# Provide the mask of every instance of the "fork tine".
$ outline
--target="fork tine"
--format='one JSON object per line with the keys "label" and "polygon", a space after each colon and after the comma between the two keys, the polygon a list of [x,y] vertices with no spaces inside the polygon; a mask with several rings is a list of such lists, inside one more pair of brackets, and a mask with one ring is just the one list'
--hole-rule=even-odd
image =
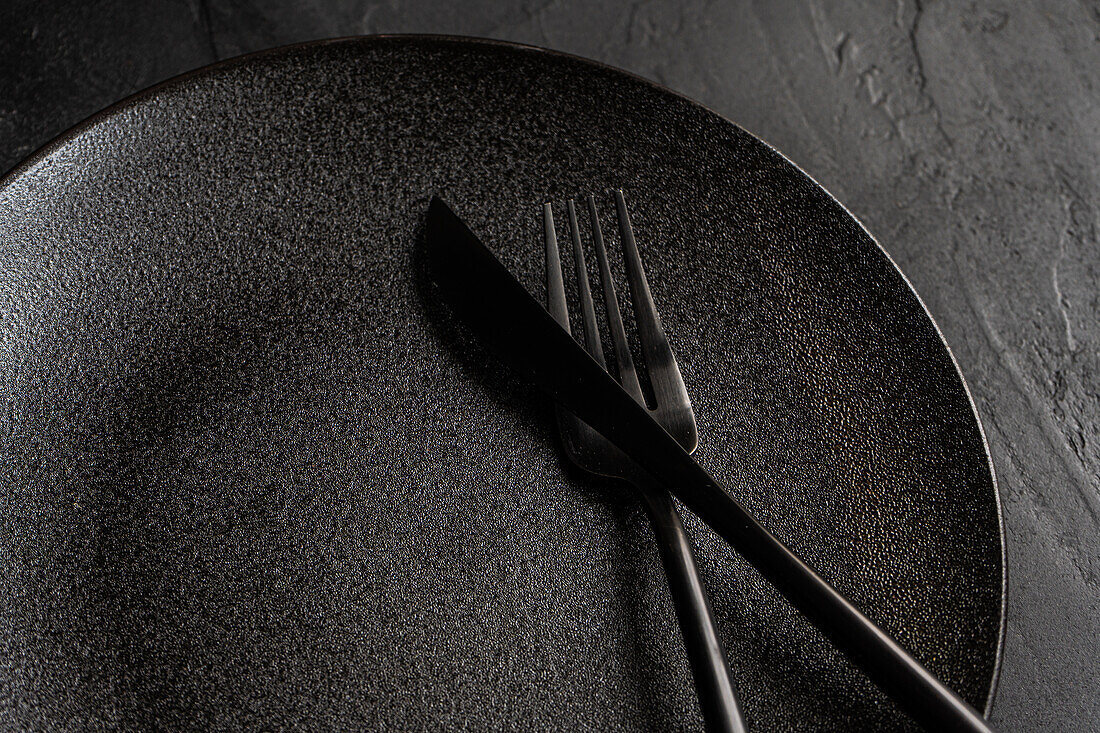
{"label": "fork tine", "polygon": [[567,332],[571,332],[565,293],[561,263],[551,205],[547,202],[543,207],[543,217],[546,266],[548,311],[554,318]]}
{"label": "fork tine", "polygon": [[646,277],[633,232],[622,191],[615,190],[616,206],[626,269],[635,313],[635,319],[650,381],[659,406],[669,403],[691,404],[675,358],[662,326]]}
{"label": "fork tine", "polygon": [[644,397],[631,354],[611,274],[595,202],[594,196],[588,195],[587,200],[593,236],[593,242],[599,266],[609,330],[613,344],[619,375],[619,380],[624,389],[640,403],[644,404]]}
{"label": "fork tine", "polygon": [[582,313],[586,349],[601,366],[607,368],[594,308],[589,277],[579,233],[574,200],[570,199],[567,203],[579,297]]}

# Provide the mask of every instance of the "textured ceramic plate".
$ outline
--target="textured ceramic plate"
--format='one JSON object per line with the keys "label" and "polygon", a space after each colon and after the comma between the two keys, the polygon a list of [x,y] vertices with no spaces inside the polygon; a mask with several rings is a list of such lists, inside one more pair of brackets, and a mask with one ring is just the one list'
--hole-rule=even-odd
{"label": "textured ceramic plate", "polygon": [[[639,729],[699,727],[693,687],[649,528],[630,491],[577,476],[561,459],[546,405],[444,325],[419,272],[415,247],[430,195],[440,191],[534,291],[543,288],[538,204],[617,186],[626,190],[651,284],[696,407],[702,439],[697,458],[775,531],[977,708],[985,708],[995,681],[1003,612],[1003,554],[998,502],[979,423],[951,356],[919,300],[882,250],[836,201],[771,148],[717,115],[654,85],[578,59],[514,46],[434,38],[375,38],[282,49],[222,64],[169,82],[103,113],[39,153],[0,184],[0,420],[0,717],[5,726],[33,728],[299,728]],[[691,522],[750,725],[755,730],[892,729],[909,723],[713,535]]]}

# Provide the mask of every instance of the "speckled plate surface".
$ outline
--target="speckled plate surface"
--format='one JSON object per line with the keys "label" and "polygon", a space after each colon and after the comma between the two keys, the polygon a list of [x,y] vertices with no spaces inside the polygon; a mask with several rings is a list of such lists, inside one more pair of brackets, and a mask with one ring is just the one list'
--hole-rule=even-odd
{"label": "speckled plate surface", "polygon": [[[629,491],[570,472],[559,455],[546,405],[440,322],[419,273],[415,247],[429,196],[440,191],[533,290],[542,290],[538,204],[615,186],[626,190],[654,292],[696,407],[701,437],[698,459],[776,532],[976,707],[986,707],[996,678],[1003,613],[1003,550],[998,500],[979,423],[952,358],[923,306],[882,250],[835,200],[765,144],[718,116],[657,86],[582,60],[520,47],[450,39],[401,37],[348,40],[284,49],[235,60],[176,79],[106,111],[37,154],[0,183],[0,551],[0,722],[11,728],[294,728],[643,729],[700,727],[692,684],[648,524]],[[894,707],[711,534],[689,518],[752,730],[884,730],[909,727]]]}

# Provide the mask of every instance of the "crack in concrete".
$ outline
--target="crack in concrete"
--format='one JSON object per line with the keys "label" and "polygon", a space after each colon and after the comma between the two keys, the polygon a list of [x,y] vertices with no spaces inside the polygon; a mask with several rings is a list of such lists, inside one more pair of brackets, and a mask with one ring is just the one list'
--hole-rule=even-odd
{"label": "crack in concrete", "polygon": [[919,102],[917,109],[904,111],[897,115],[887,108],[887,113],[894,117],[894,121],[900,124],[903,120],[925,113],[931,114],[935,130],[940,134],[949,151],[954,148],[954,143],[942,125],[942,115],[935,99],[928,89],[928,77],[923,54],[920,47],[919,37],[925,10],[923,0],[912,0],[913,15],[911,19],[905,23],[907,0],[898,0],[895,24],[904,30],[913,60],[912,72],[915,77]]}
{"label": "crack in concrete", "polygon": [[528,15],[534,22],[535,27],[541,42],[547,45],[553,45],[549,33],[546,28],[545,21],[546,14],[560,4],[560,0],[545,0],[547,1],[527,10]]}
{"label": "crack in concrete", "polygon": [[[1034,417],[1054,455],[1072,481],[1074,491],[1088,513],[1094,525],[1100,526],[1100,499],[1092,486],[1092,479],[1080,455],[1054,423],[1051,415],[1037,399],[1033,390],[1028,388],[1028,379],[1011,353],[1010,348],[993,326],[990,316],[986,309],[980,307],[956,256],[951,258],[960,283],[959,290],[967,306],[975,318],[986,341],[1008,374],[1010,381],[1027,405],[1029,413]],[[1033,497],[1039,492],[1029,492]],[[988,414],[996,414],[995,409]]]}
{"label": "crack in concrete", "polygon": [[211,55],[214,62],[219,61],[221,58],[217,45],[214,32],[212,17],[212,12],[210,6],[210,0],[196,0],[192,6],[192,10],[195,15],[202,33],[207,43]]}
{"label": "crack in concrete", "polygon": [[796,113],[798,120],[811,137],[817,150],[820,151],[828,167],[828,174],[835,180],[837,176],[833,176],[837,169],[837,165],[830,152],[830,146],[808,116],[801,100],[801,95],[797,94],[793,88],[790,80],[793,76],[777,53],[775,40],[769,32],[767,23],[763,21],[754,4],[750,2],[747,7],[749,14],[756,25],[757,31],[764,42],[770,64],[782,89],[784,97]]}
{"label": "crack in concrete", "polygon": [[919,93],[925,94],[927,83],[927,78],[923,58],[919,48],[918,37],[918,32],[924,9],[922,0],[913,0],[914,8],[913,18],[909,24],[907,33],[909,42],[914,57]]}
{"label": "crack in concrete", "polygon": [[1052,287],[1055,298],[1056,306],[1063,320],[1067,347],[1071,353],[1077,352],[1077,343],[1074,337],[1069,312],[1070,302],[1061,289],[1059,270],[1061,263],[1066,259],[1066,240],[1069,235],[1068,227],[1060,232],[1058,251],[1051,267],[1051,273]]}
{"label": "crack in concrete", "polygon": [[1059,234],[1058,249],[1051,266],[1052,287],[1058,309],[1063,321],[1067,345],[1071,358],[1079,351],[1079,345],[1074,335],[1070,314],[1071,304],[1067,295],[1063,292],[1062,283],[1061,267],[1068,255],[1068,244],[1075,242],[1081,245],[1095,244],[1087,241],[1095,237],[1095,230],[1080,233],[1074,211],[1074,207],[1087,207],[1087,203],[1071,182],[1070,175],[1064,168],[1056,164],[1051,166],[1051,175],[1058,183],[1061,190],[1062,206],[1065,217],[1065,223]]}
{"label": "crack in concrete", "polygon": [[384,3],[380,2],[372,2],[367,5],[360,14],[360,18],[357,24],[360,34],[368,35],[379,32],[375,25],[375,17]]}
{"label": "crack in concrete", "polygon": [[834,53],[836,61],[836,66],[835,73],[839,75],[843,67],[845,51],[850,37],[849,33],[845,31],[840,33],[834,46]]}
{"label": "crack in concrete", "polygon": [[827,62],[835,75],[840,75],[844,62],[844,57],[850,34],[846,31],[833,33],[824,15],[824,8],[820,3],[815,2],[809,4],[809,11],[815,37]]}
{"label": "crack in concrete", "polygon": [[[1100,2],[1098,2],[1087,0],[1079,0],[1082,7],[1086,12],[1087,17],[1098,25],[1100,25]],[[1096,40],[1100,41],[1100,35],[1096,36]]]}
{"label": "crack in concrete", "polygon": [[[1014,436],[1019,430],[1009,430],[994,416],[987,421],[988,435],[997,434],[999,448],[998,475],[1004,501],[1015,506],[1024,506],[1032,518],[1032,522],[1037,526],[1047,526],[1051,524],[1050,518],[1059,518],[1062,508],[1057,500],[1053,500],[1044,493],[1031,490],[1027,487],[1030,481],[1027,467],[1032,463],[1021,455],[1015,444]],[[1083,582],[1100,586],[1100,571],[1093,568],[1095,557],[1083,550],[1075,534],[1055,528],[1049,534],[1062,552],[1061,557],[1065,559]],[[989,413],[995,415],[995,409]]]}

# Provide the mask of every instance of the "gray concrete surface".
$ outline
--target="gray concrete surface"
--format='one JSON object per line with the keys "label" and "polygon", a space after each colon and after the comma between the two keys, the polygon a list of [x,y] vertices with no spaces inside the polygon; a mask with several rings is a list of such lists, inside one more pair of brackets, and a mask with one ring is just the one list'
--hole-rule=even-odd
{"label": "gray concrete surface", "polygon": [[1008,633],[993,723],[1002,730],[1095,730],[1100,723],[1100,477],[1100,353],[1097,321],[1100,273],[1100,4],[1092,0],[993,2],[702,2],[472,1],[463,3],[254,0],[9,2],[0,9],[0,169],[6,170],[59,132],[114,101],[177,73],[241,53],[321,37],[396,32],[469,34],[529,43],[590,57],[651,78],[700,101],[769,141],[828,188],[879,238],[924,298],[955,353],[984,421],[1004,501],[1009,567]]}

